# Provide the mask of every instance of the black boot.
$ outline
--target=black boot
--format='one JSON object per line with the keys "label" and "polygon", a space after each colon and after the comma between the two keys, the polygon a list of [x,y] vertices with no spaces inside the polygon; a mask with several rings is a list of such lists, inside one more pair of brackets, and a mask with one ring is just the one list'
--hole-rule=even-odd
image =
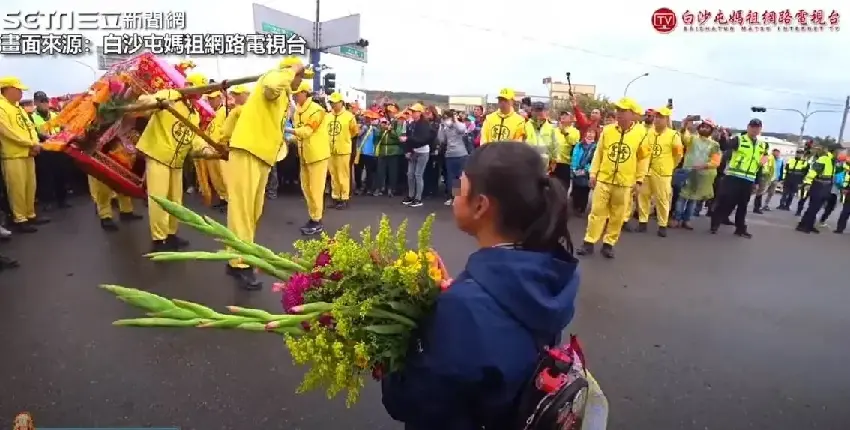
{"label": "black boot", "polygon": [[14,232],[21,233],[33,233],[39,231],[32,223],[28,222],[18,222],[10,225],[10,229]]}
{"label": "black boot", "polygon": [[603,244],[600,252],[605,258],[609,259],[613,259],[615,256],[614,249],[612,245],[608,244]]}
{"label": "black boot", "polygon": [[665,227],[659,227],[658,230],[657,235],[660,237],[667,237],[667,228]]}
{"label": "black boot", "polygon": [[9,257],[2,255],[0,255],[0,270],[18,268],[19,266],[19,262]]}
{"label": "black boot", "polygon": [[581,246],[576,252],[578,255],[583,256],[589,256],[594,254],[594,244],[588,242],[584,242]]}
{"label": "black boot", "polygon": [[166,240],[171,246],[174,250],[178,250],[186,248],[190,245],[189,241],[181,238],[175,234],[173,235],[168,235]]}
{"label": "black boot", "polygon": [[112,232],[116,231],[119,229],[117,224],[110,218],[100,219],[100,224],[101,228],[105,231]]}
{"label": "black boot", "polygon": [[733,234],[739,237],[750,239],[753,237],[751,233],[750,234],[747,230],[743,230],[741,231],[737,231]]}
{"label": "black boot", "polygon": [[639,222],[638,226],[637,231],[638,232],[642,233],[647,232],[647,223],[645,222]]}
{"label": "black boot", "polygon": [[167,252],[176,251],[177,249],[173,247],[172,243],[167,240],[153,240],[150,252],[152,253],[161,252]]}
{"label": "black boot", "polygon": [[325,207],[330,208],[332,209],[337,207],[337,206],[340,202],[340,200],[335,199],[331,199],[330,203]]}
{"label": "black boot", "polygon": [[321,221],[315,221],[311,220],[300,229],[302,234],[308,236],[319,234],[323,231],[323,225]]}
{"label": "black boot", "polygon": [[43,225],[47,224],[51,222],[51,219],[47,217],[37,216],[36,217],[29,219],[28,222],[33,225]]}
{"label": "black boot", "polygon": [[346,200],[339,200],[335,206],[334,205],[334,209],[341,210],[343,210],[347,208],[348,206],[348,201]]}

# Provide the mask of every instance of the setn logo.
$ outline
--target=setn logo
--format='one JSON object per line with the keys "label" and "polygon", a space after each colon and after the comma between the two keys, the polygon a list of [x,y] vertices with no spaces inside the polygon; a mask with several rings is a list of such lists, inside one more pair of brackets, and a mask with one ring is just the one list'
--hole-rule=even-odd
{"label": "setn logo", "polygon": [[652,27],[658,32],[662,34],[667,34],[672,32],[677,27],[678,21],[675,13],[669,8],[664,7],[656,10],[652,15]]}

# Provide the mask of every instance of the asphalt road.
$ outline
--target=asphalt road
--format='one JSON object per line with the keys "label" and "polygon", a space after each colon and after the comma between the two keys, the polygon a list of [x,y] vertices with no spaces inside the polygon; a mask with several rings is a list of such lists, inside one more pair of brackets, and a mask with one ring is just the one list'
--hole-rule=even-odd
{"label": "asphalt road", "polygon": [[[637,430],[850,429],[850,336],[850,285],[846,273],[850,235],[803,235],[793,231],[793,216],[775,212],[750,218],[754,240],[735,238],[730,229],[716,236],[706,234],[706,219],[698,219],[695,232],[674,231],[666,240],[652,235],[624,234],[614,262],[597,257],[585,260],[577,317],[569,329],[582,337],[591,367],[611,402],[610,428]],[[221,307],[232,304],[278,310],[277,294],[239,292],[216,263],[154,264],[139,257],[149,245],[145,221],[108,235],[99,229],[91,203],[79,198],[74,209],[54,215],[54,222],[33,235],[16,237],[0,251],[19,259],[24,267],[0,274],[0,346],[0,427],[22,411],[32,412],[38,427],[145,426],[179,426],[184,429],[284,428],[289,429],[401,429],[384,414],[377,385],[370,383],[357,406],[347,410],[342,401],[327,401],[321,393],[294,395],[302,371],[292,366],[279,338],[267,334],[115,328],[109,322],[137,314],[96,287],[99,283],[117,283]],[[356,200],[348,212],[330,212],[325,219],[330,230],[349,222],[357,229],[376,222],[382,211],[397,221],[406,216],[415,226],[430,211],[439,214],[433,236],[438,249],[453,269],[459,270],[475,244],[455,229],[449,209],[434,201],[419,209],[404,208],[395,200],[368,197]],[[284,198],[269,203],[258,235],[260,242],[285,251],[298,236],[297,228],[306,218],[300,199]],[[213,242],[183,229],[195,249],[213,249]],[[574,222],[574,240],[580,243],[584,222]]]}

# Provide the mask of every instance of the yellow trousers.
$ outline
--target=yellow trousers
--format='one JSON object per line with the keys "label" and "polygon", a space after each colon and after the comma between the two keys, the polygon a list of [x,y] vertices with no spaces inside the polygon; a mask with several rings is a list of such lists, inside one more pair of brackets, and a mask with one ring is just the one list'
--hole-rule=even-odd
{"label": "yellow trousers", "polygon": [[352,167],[350,154],[342,154],[340,155],[332,155],[329,162],[329,170],[331,178],[331,195],[334,200],[348,201],[350,197]]}
{"label": "yellow trousers", "polygon": [[659,227],[667,227],[668,225],[672,194],[672,176],[661,176],[656,173],[651,171],[646,177],[646,182],[643,183],[638,196],[638,202],[639,222],[644,223],[648,222],[650,214],[652,197],[654,197],[656,210],[657,223]]}
{"label": "yellow trousers", "polygon": [[111,189],[107,186],[89,175],[88,180],[89,189],[92,199],[96,206],[98,217],[102,220],[113,218],[113,212],[111,202],[113,198],[117,198],[120,213],[133,213],[133,207],[132,199],[128,196],[118,195]]}
{"label": "yellow trousers", "polygon": [[[246,241],[253,242],[258,222],[262,214],[265,200],[265,189],[271,168],[257,157],[246,151],[239,149],[232,149],[226,162],[224,171],[225,181],[228,187],[227,226],[239,239]],[[229,264],[233,267],[243,268],[249,267],[238,260],[232,260]]]}
{"label": "yellow trousers", "polygon": [[155,197],[165,198],[182,205],[183,191],[183,175],[182,168],[173,169],[149,157],[146,161],[146,169],[145,176],[147,192],[149,199],[148,206],[150,230],[152,239],[156,241],[166,240],[167,236],[176,234],[178,227],[178,220],[163,209],[150,197]]}
{"label": "yellow trousers", "polygon": [[633,193],[631,187],[618,186],[597,182],[592,194],[591,209],[588,219],[588,224],[584,241],[593,244],[597,243],[604,233],[603,243],[613,246],[617,243],[625,220],[626,210]]}
{"label": "yellow trousers", "polygon": [[4,179],[11,211],[14,223],[22,223],[27,221],[36,217],[35,209],[36,181],[35,161],[33,157],[24,158],[2,159],[2,165],[3,179]]}
{"label": "yellow trousers", "polygon": [[223,170],[225,161],[221,160],[202,160],[207,166],[208,174],[214,190],[220,199],[226,201],[227,199],[226,182],[224,178]]}
{"label": "yellow trousers", "polygon": [[314,221],[322,221],[324,205],[324,192],[326,184],[328,172],[329,159],[327,159],[307,164],[300,164],[300,181],[303,194],[306,200],[308,212],[310,219]]}

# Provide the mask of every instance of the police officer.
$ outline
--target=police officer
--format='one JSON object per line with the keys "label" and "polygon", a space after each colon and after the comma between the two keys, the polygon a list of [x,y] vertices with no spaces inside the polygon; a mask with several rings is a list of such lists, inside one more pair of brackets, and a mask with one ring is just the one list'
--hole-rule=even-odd
{"label": "police officer", "polygon": [[728,144],[728,148],[732,151],[719,187],[714,210],[712,214],[710,232],[715,235],[720,225],[729,217],[734,207],[735,211],[735,236],[749,238],[753,236],[747,231],[746,218],[748,205],[751,196],[757,189],[761,177],[762,157],[767,155],[767,144],[759,138],[763,125],[761,119],[753,118],[748,124],[746,133],[733,137]]}
{"label": "police officer", "polygon": [[813,181],[808,193],[809,197],[809,204],[806,210],[798,224],[795,230],[805,233],[820,233],[814,226],[817,214],[823,206],[830,194],[835,168],[835,159],[834,154],[819,146],[814,149],[818,155],[807,174],[807,178]]}
{"label": "police officer", "polygon": [[796,150],[795,158],[786,162],[782,172],[783,190],[779,206],[776,209],[789,211],[794,196],[797,192],[804,179],[809,168],[809,163],[805,158],[803,149]]}

